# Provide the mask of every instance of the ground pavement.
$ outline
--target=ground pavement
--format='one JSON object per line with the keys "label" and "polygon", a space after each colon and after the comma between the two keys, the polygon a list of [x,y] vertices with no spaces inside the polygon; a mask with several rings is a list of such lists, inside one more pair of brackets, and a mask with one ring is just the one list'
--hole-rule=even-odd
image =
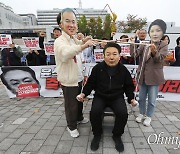
{"label": "ground pavement", "polygon": [[[63,98],[37,98],[15,99],[9,99],[2,84],[0,82],[0,154],[62,154],[60,153],[81,154],[91,153],[100,154],[114,154],[119,153],[115,150],[111,132],[113,126],[114,118],[111,116],[106,116],[103,123],[104,133],[100,144],[100,148],[95,152],[90,150],[90,143],[92,139],[92,135],[90,123],[79,125],[80,137],[73,139],[66,130],[66,124],[63,101]],[[128,104],[129,115],[128,122],[123,135],[122,138],[125,148],[124,154],[180,154],[180,102],[172,102],[162,101],[157,103],[157,108],[150,127],[146,127],[135,122],[135,116],[138,114],[137,109],[133,112]],[[91,100],[84,103],[84,113],[85,117],[89,117],[89,113],[91,106]]]}

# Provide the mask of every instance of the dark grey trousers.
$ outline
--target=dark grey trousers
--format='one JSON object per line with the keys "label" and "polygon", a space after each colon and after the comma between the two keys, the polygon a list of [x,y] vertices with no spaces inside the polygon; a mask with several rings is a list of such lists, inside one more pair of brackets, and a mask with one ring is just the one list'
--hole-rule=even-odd
{"label": "dark grey trousers", "polygon": [[67,123],[67,125],[71,131],[72,130],[77,129],[77,121],[79,121],[83,120],[83,116],[82,112],[83,108],[83,104],[82,102],[78,102],[76,98],[77,95],[80,94],[81,88],[81,83],[80,81],[79,86],[75,87],[70,87],[62,86],[63,93],[64,97],[65,105],[65,111]]}

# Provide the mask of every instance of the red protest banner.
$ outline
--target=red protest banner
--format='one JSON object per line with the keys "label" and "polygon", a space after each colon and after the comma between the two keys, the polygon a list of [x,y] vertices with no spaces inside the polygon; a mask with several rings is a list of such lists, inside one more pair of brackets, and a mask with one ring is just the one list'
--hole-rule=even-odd
{"label": "red protest banner", "polygon": [[54,42],[44,42],[44,44],[46,55],[54,55]]}
{"label": "red protest banner", "polygon": [[100,62],[104,60],[103,49],[95,49],[94,52],[94,57],[96,62]]}
{"label": "red protest banner", "polygon": [[165,56],[165,60],[169,60],[170,61],[174,60],[175,56],[175,50],[173,49],[168,49],[168,53],[166,57]]}
{"label": "red protest banner", "polygon": [[38,84],[32,83],[30,84],[20,84],[18,88],[17,97],[39,97],[39,89]]}
{"label": "red protest banner", "polygon": [[121,51],[120,55],[123,56],[129,56],[130,58],[130,45],[128,44],[119,44],[121,47]]}
{"label": "red protest banner", "polygon": [[0,34],[0,48],[9,48],[9,45],[13,43],[12,42],[11,35],[4,34]]}
{"label": "red protest banner", "polygon": [[39,38],[35,37],[29,38],[31,37],[22,37],[22,39],[26,47],[32,49],[39,49]]}

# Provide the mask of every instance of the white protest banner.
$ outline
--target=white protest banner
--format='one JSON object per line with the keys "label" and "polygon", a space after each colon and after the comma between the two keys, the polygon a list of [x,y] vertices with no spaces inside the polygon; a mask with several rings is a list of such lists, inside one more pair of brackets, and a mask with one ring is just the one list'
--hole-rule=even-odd
{"label": "white protest banner", "polygon": [[[8,95],[10,98],[17,97],[40,97],[38,96],[47,97],[63,97],[63,93],[61,88],[61,84],[57,81],[57,76],[56,69],[54,65],[49,65],[47,66],[36,66],[24,67],[20,66],[14,67],[3,67],[0,69],[1,79],[2,83],[4,84],[7,91]],[[159,90],[158,96],[158,100],[167,101],[180,101],[180,67],[165,66],[164,69],[165,80],[166,80],[164,84],[160,85]],[[96,64],[97,63],[85,63],[85,68],[86,66],[85,73],[85,79],[88,80],[88,76],[90,75],[93,68]],[[134,81],[134,84],[136,84],[135,78],[136,76],[136,70],[138,66],[132,65],[125,65],[129,71]],[[7,73],[11,71],[11,76]],[[138,98],[138,92],[136,92],[137,96]],[[91,98],[94,96],[92,95],[89,97]],[[8,80],[12,80],[9,83]],[[19,81],[24,81],[24,83],[23,83]]]}
{"label": "white protest banner", "polygon": [[103,49],[94,49],[94,56],[95,62],[100,62],[104,60]]}
{"label": "white protest banner", "polygon": [[[64,95],[63,94],[60,83],[57,80],[57,74],[55,70],[55,66],[51,65],[47,65],[49,66],[26,66],[2,67],[0,70],[1,78],[2,82],[5,86],[7,93],[10,98],[19,97],[40,97],[38,96],[47,97],[61,97]],[[11,76],[8,75],[11,74]]]}
{"label": "white protest banner", "polygon": [[10,48],[9,45],[12,44],[12,40],[11,35],[7,34],[0,34],[0,48]]}
{"label": "white protest banner", "polygon": [[[163,71],[164,69],[165,83],[161,85],[160,84],[158,96],[157,98],[158,100],[167,101],[180,101],[180,67],[164,66],[164,67]],[[136,65],[125,65],[129,71],[133,79],[134,84],[136,85],[136,79],[135,81],[136,75],[136,71],[138,66]],[[96,64],[97,63],[86,63],[86,70],[85,75],[87,76],[86,79],[86,81],[89,75],[90,75],[93,68]],[[136,95],[138,99],[139,92],[136,92]],[[91,94],[90,98],[94,97]]]}
{"label": "white protest banner", "polygon": [[46,55],[54,55],[54,42],[44,42],[44,47]]}
{"label": "white protest banner", "polygon": [[171,61],[175,59],[175,49],[168,49],[168,53],[166,57],[165,56],[165,60],[167,60]]}
{"label": "white protest banner", "polygon": [[39,46],[39,38],[37,37],[22,37],[22,39],[26,47],[26,48],[33,49],[38,49],[36,50],[40,49]]}
{"label": "white protest banner", "polygon": [[120,55],[123,56],[129,56],[130,58],[130,44],[126,44],[120,43],[119,44],[121,47],[121,51]]}

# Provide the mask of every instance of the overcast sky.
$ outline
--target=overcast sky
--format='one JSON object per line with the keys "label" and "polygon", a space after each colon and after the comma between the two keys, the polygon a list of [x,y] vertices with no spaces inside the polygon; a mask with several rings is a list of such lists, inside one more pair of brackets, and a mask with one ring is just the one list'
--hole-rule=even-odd
{"label": "overcast sky", "polygon": [[[82,7],[85,8],[103,9],[107,3],[111,7],[112,11],[116,13],[118,17],[119,20],[125,20],[128,14],[136,15],[139,17],[143,18],[147,17],[147,21],[152,21],[156,19],[162,19],[167,22],[176,22],[175,26],[180,26],[180,12],[179,14],[180,6],[180,0],[81,0],[82,2]],[[4,4],[9,6],[12,7],[13,11],[18,14],[21,13],[32,13],[36,15],[36,11],[39,10],[51,10],[54,8],[58,8],[62,9],[67,7],[74,8],[78,8],[79,4],[79,0],[0,0],[0,2],[4,3]]]}

